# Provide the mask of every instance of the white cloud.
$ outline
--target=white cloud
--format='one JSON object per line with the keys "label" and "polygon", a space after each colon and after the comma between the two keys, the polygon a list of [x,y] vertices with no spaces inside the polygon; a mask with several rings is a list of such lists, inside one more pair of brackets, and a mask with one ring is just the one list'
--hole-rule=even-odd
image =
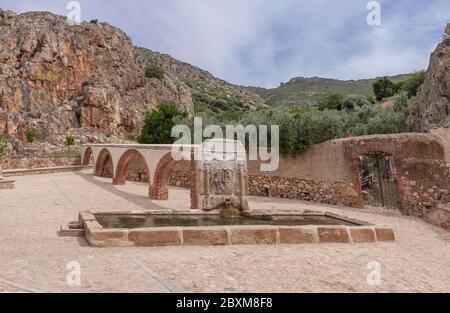
{"label": "white cloud", "polygon": [[[365,78],[384,75],[403,73],[426,67],[429,56],[440,38],[440,31],[450,16],[450,2],[446,0],[415,1],[397,0],[382,0],[382,27],[368,27],[366,20],[368,0],[281,0],[129,0],[125,2],[116,0],[82,0],[82,18],[87,19],[99,18],[121,28],[131,36],[136,44],[169,54],[177,58],[205,69],[222,78],[235,83],[269,87],[295,76],[322,76],[347,79]],[[64,15],[66,0],[32,0],[28,1],[0,0],[0,6],[19,11],[36,10],[47,10]]]}

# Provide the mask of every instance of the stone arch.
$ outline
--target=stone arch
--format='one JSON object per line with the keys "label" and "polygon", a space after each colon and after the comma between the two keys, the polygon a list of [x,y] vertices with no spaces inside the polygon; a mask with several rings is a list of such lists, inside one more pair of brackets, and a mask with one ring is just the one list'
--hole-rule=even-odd
{"label": "stone arch", "polygon": [[91,161],[94,162],[93,157],[93,152],[91,148],[92,147],[87,147],[84,152],[83,156],[82,157],[82,163],[80,163],[84,166],[89,166],[91,163]]}
{"label": "stone arch", "polygon": [[[192,161],[180,160],[181,161],[174,160],[171,153],[167,153],[159,161],[155,171],[150,188],[149,193],[150,198],[156,200],[168,200],[168,191],[169,179],[172,172],[176,164],[182,163],[189,164],[193,169],[193,174],[195,171],[195,166]],[[195,173],[192,179],[193,179],[193,183],[191,183],[191,203],[193,200],[193,191],[195,188],[194,178],[195,180]]]}
{"label": "stone arch", "polygon": [[94,175],[100,177],[104,176],[105,172],[106,164],[107,166],[108,161],[110,161],[112,168],[112,175],[114,175],[114,165],[110,151],[105,148],[100,151],[100,152],[97,158],[95,166]]}
{"label": "stone arch", "polygon": [[140,157],[144,164],[146,170],[149,177],[150,179],[150,172],[148,167],[147,162],[142,154],[138,151],[134,149],[130,149],[125,152],[120,158],[117,164],[113,181],[113,184],[118,185],[123,185],[127,182],[126,181],[127,170],[131,161],[137,157]]}

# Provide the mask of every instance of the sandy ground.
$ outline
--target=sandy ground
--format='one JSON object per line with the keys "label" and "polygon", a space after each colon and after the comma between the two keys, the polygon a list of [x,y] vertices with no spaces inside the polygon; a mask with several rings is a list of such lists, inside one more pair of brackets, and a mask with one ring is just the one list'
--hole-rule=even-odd
{"label": "sandy ground", "polygon": [[[189,202],[189,190],[171,188],[169,201],[152,201],[147,197],[148,189],[147,184],[129,183],[124,186],[113,186],[109,180],[92,177],[89,171],[48,175],[17,177],[15,190],[0,190],[0,292],[178,292],[411,292],[450,292],[450,233],[419,220],[380,210],[361,210],[313,204],[297,201],[267,198],[251,198],[250,204],[251,208],[304,209],[325,210],[377,224],[393,227],[397,235],[397,241],[392,243],[358,244],[265,245],[188,247],[123,248],[90,248],[82,238],[58,237],[56,232],[60,226],[76,219],[80,210],[146,210],[157,209],[163,206],[178,209],[187,209]],[[371,261],[379,262],[381,282],[377,285],[368,284],[367,277],[371,270],[367,267]],[[68,267],[73,260],[80,265],[81,285],[70,285],[66,279],[73,268]]]}

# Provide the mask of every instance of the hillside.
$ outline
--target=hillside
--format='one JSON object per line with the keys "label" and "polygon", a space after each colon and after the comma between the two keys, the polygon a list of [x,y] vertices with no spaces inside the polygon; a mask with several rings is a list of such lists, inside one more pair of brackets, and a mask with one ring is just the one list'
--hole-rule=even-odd
{"label": "hillside", "polygon": [[[220,103],[222,101],[225,106],[215,109],[224,110],[234,109],[238,110],[246,108],[253,109],[266,106],[263,99],[258,95],[243,87],[231,84],[221,79],[217,78],[208,72],[188,63],[177,60],[169,55],[149,50],[149,49],[136,47],[134,51],[136,60],[143,70],[147,65],[154,64],[163,68],[166,73],[170,73],[182,81],[191,89],[193,97],[194,104],[207,107],[214,110],[214,102]],[[196,107],[196,111],[203,108]]]}
{"label": "hillside", "polygon": [[[287,106],[292,107],[311,106],[315,106],[330,93],[338,92],[345,95],[354,94],[369,96],[373,96],[372,86],[376,79],[348,80],[342,80],[322,78],[315,77],[311,78],[298,77],[292,79],[276,88],[269,89],[254,87],[249,87],[249,90],[259,94],[269,106]],[[390,77],[393,81],[401,81],[409,75],[398,75]]]}

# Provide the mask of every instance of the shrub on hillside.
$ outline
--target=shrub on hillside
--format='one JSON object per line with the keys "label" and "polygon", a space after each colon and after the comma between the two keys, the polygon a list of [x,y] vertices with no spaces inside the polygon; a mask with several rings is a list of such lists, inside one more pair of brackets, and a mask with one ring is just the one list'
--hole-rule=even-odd
{"label": "shrub on hillside", "polygon": [[283,147],[282,151],[289,151],[290,154],[295,156],[301,153],[311,146],[315,144],[321,143],[329,140],[338,138],[342,136],[342,117],[340,113],[336,111],[320,111],[314,110],[295,115],[292,125],[291,123],[283,126],[288,130],[289,138],[287,142],[283,141],[284,144],[288,144],[288,147]]}
{"label": "shrub on hillside", "polygon": [[398,112],[402,112],[407,115],[408,113],[408,107],[409,97],[407,92],[405,91],[393,96],[391,99],[394,103],[394,111]]}
{"label": "shrub on hillside", "polygon": [[363,106],[365,107],[358,108],[353,112],[349,113],[346,119],[344,130],[345,133],[350,136],[356,136],[380,134],[392,134],[406,132],[407,130],[407,114],[403,111],[397,111],[394,109],[384,109],[372,106]]}
{"label": "shrub on hillside", "polygon": [[157,65],[153,64],[149,65],[148,65],[145,70],[145,76],[148,78],[155,78],[161,80],[164,78],[164,72],[163,68]]}
{"label": "shrub on hillside", "polygon": [[319,106],[319,110],[323,111],[324,110],[341,110],[343,105],[344,99],[344,95],[343,95],[339,93],[333,93],[329,95],[328,95],[326,99],[320,102]]}
{"label": "shrub on hillside", "polygon": [[227,109],[228,107],[229,106],[227,101],[223,99],[216,98],[216,99],[211,100],[208,105],[211,107],[215,108],[222,111]]}
{"label": "shrub on hillside", "polygon": [[26,139],[28,143],[32,143],[37,139],[38,135],[36,131],[32,129],[26,132]]}
{"label": "shrub on hillside", "polygon": [[72,135],[68,135],[67,137],[66,135],[65,141],[65,145],[69,147],[72,146],[74,146],[76,142],[75,139],[76,138]]}
{"label": "shrub on hillside", "polygon": [[7,146],[9,142],[8,141],[4,136],[5,135],[0,134],[0,157],[2,157],[6,155],[7,151]]}
{"label": "shrub on hillside", "polygon": [[360,107],[371,104],[365,96],[359,95],[349,95],[344,98],[343,103],[342,105],[343,109],[349,110],[353,110],[358,107]]}

